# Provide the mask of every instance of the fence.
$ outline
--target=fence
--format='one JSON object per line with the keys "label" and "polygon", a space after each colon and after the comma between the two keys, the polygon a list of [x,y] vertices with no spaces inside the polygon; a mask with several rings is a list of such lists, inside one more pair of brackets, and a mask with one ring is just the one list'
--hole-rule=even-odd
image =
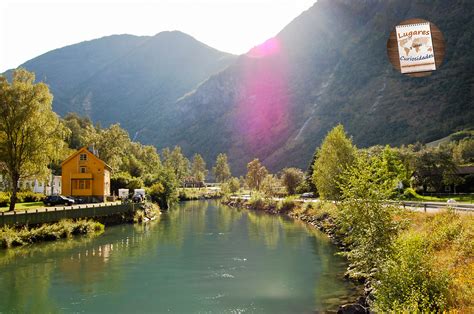
{"label": "fence", "polygon": [[31,210],[8,212],[2,212],[0,216],[0,226],[7,225],[31,225],[43,223],[57,222],[62,219],[66,219],[89,218],[109,216],[115,214],[125,213],[131,211],[135,211],[135,204],[131,203],[126,204],[118,204],[114,205],[100,204],[92,204],[82,205],[66,208],[67,207],[60,208],[56,207],[54,208],[46,208]]}

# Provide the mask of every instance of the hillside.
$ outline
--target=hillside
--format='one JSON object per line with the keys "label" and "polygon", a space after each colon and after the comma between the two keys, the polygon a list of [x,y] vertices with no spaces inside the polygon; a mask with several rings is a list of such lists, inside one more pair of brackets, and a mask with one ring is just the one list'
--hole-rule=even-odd
{"label": "hillside", "polygon": [[[202,153],[209,165],[219,152],[227,152],[235,174],[242,174],[248,161],[257,156],[273,171],[289,166],[306,167],[315,149],[330,128],[341,122],[359,147],[377,144],[397,145],[419,141],[430,142],[462,129],[474,127],[474,53],[474,3],[463,0],[390,0],[320,0],[296,18],[273,38],[238,57],[217,51],[180,32],[164,32],[152,37],[139,37],[127,35],[111,36],[55,50],[25,63],[25,67],[49,84],[55,96],[53,107],[60,115],[72,111],[87,115],[104,126],[119,121],[139,141],[159,147],[181,145],[188,156],[196,152]],[[393,69],[386,55],[386,44],[390,31],[398,22],[415,17],[427,19],[436,24],[444,34],[447,50],[443,65],[429,77],[412,78],[401,75]]]}
{"label": "hillside", "polygon": [[[418,141],[428,142],[464,128],[474,126],[473,77],[474,56],[471,52],[474,48],[473,33],[463,31],[474,28],[474,13],[472,3],[464,1],[378,1],[320,0],[286,27],[275,37],[241,57],[231,66],[202,84],[199,89],[177,103],[187,128],[174,133],[169,143],[178,142],[188,152],[200,151],[207,153],[206,157],[211,158],[219,151],[228,151],[234,168],[242,172],[250,158],[257,156],[273,170],[292,165],[304,168],[327,131],[338,123],[343,123],[357,145],[391,144],[396,145]],[[443,31],[447,46],[447,55],[441,68],[427,78],[410,78],[397,73],[388,61],[385,47],[391,28],[399,22],[412,17],[428,18]]]}
{"label": "hillside", "polygon": [[119,122],[133,134],[137,129],[142,127],[142,119],[152,114],[156,115],[153,120],[158,122],[167,115],[163,113],[166,103],[173,102],[213,74],[224,68],[233,60],[234,56],[214,49],[181,32],[161,32],[154,36],[115,35],[77,44],[54,50],[29,61],[21,66],[36,73],[37,78],[45,81],[50,87],[55,97],[53,105],[54,110],[62,115],[72,111],[91,117],[93,121],[106,125]]}

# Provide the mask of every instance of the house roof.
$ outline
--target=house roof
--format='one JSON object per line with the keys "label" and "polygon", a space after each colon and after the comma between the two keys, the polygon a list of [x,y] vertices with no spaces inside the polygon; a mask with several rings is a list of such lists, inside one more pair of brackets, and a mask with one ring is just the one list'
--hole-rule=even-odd
{"label": "house roof", "polygon": [[61,166],[73,159],[75,157],[79,154],[83,153],[87,153],[90,157],[91,156],[104,165],[104,167],[108,169],[108,170],[112,170],[112,168],[102,160],[100,159],[95,155],[86,148],[88,147],[82,147],[63,161],[61,162]]}

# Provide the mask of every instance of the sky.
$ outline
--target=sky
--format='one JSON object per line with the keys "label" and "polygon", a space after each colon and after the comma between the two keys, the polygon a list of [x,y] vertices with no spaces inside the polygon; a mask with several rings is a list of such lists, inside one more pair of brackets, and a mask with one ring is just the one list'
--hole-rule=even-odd
{"label": "sky", "polygon": [[0,0],[0,74],[8,69],[14,68],[27,61],[48,51],[83,41],[115,34],[154,35],[162,31],[178,30],[186,33],[206,44],[219,50],[236,54],[243,54],[253,47],[276,35],[280,30],[300,14],[311,7],[316,0],[142,0],[135,1],[129,0],[56,0],[50,1],[36,0]]}

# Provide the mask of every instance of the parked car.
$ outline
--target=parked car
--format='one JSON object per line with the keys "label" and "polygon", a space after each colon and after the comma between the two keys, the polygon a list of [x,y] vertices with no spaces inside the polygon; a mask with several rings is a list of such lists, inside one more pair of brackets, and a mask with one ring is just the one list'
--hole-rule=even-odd
{"label": "parked car", "polygon": [[144,201],[144,199],[143,195],[139,193],[135,193],[132,197],[132,201],[135,203],[140,203]]}
{"label": "parked car", "polygon": [[314,193],[310,192],[306,192],[306,193],[301,194],[301,198],[314,198]]}
{"label": "parked car", "polygon": [[43,201],[44,204],[48,206],[57,205],[65,205],[69,206],[75,204],[75,200],[71,198],[66,197],[61,195],[49,195],[51,196],[47,196]]}
{"label": "parked car", "polygon": [[65,196],[68,198],[74,200],[74,203],[77,204],[85,204],[87,203],[85,198],[77,197],[69,196]]}

